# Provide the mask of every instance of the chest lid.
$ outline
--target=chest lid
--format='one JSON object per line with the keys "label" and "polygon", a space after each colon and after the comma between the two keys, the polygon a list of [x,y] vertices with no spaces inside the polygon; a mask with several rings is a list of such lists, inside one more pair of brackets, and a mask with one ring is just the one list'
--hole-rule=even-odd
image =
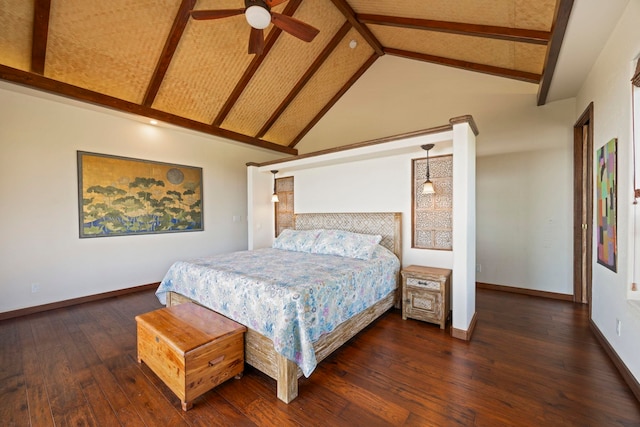
{"label": "chest lid", "polygon": [[136,321],[154,332],[157,336],[162,338],[177,351],[183,354],[210,342],[232,335],[245,332],[246,327],[228,318],[196,304],[190,302],[157,310],[137,316]]}

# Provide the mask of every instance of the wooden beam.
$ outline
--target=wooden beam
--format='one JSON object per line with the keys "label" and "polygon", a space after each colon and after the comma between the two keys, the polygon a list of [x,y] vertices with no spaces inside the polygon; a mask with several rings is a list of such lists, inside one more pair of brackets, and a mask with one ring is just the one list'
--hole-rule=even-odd
{"label": "wooden beam", "polygon": [[354,11],[346,0],[332,0],[332,1],[336,7],[369,44],[374,50],[379,57],[385,54],[381,44],[369,29],[358,20]]}
{"label": "wooden beam", "polygon": [[[262,55],[255,55],[253,59],[236,85],[233,91],[216,117],[213,122],[213,126],[221,126],[225,119],[248,85],[260,66],[266,58],[269,52],[272,48],[282,32],[283,31],[274,25],[266,38],[265,45]],[[282,14],[292,16],[299,6],[302,0],[290,0]]]}
{"label": "wooden beam", "polygon": [[385,53],[410,59],[414,59],[462,69],[477,72],[524,81],[538,84],[542,75],[533,73],[476,63],[448,58],[390,48],[386,48]]}
{"label": "wooden beam", "polygon": [[296,146],[300,141],[334,105],[346,92],[380,56],[374,53],[363,65],[335,95],[315,117],[296,137],[289,145],[290,149]]}
{"label": "wooden beam", "polygon": [[32,39],[31,66],[31,72],[39,74],[44,74],[48,35],[49,20],[50,12],[51,0],[35,0],[34,5],[34,15]]}
{"label": "wooden beam", "polygon": [[557,63],[558,58],[572,9],[574,0],[559,0],[556,9],[553,22],[554,22],[551,32],[551,38],[544,65],[538,92],[537,101],[538,106],[545,105],[550,87]]}
{"label": "wooden beam", "polygon": [[49,92],[66,97],[120,111],[154,119],[204,133],[248,144],[257,147],[293,155],[297,155],[297,150],[284,146],[220,128],[204,123],[181,117],[145,106],[58,81],[36,74],[23,71],[0,64],[0,79]]}
{"label": "wooden beam", "polygon": [[196,0],[183,0],[176,16],[172,27],[168,36],[152,77],[144,97],[143,106],[151,107],[153,103],[173,57],[188,22],[190,16],[190,12],[195,5]]}
{"label": "wooden beam", "polygon": [[309,81],[335,49],[350,30],[352,26],[350,22],[346,21],[325,48],[287,96],[273,113],[256,136],[256,138],[262,138],[273,125],[279,117],[302,90]]}
{"label": "wooden beam", "polygon": [[551,36],[551,32],[495,26],[422,19],[397,17],[368,14],[357,14],[356,19],[362,23],[424,30],[457,34],[461,35],[497,39],[525,43],[544,45],[548,43]]}

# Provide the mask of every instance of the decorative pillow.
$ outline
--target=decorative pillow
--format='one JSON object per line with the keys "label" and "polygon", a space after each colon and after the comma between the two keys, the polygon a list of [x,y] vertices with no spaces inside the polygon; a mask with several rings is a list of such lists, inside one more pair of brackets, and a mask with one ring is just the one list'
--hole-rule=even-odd
{"label": "decorative pillow", "polygon": [[341,230],[322,230],[311,249],[311,253],[335,255],[366,260],[370,259],[375,249],[381,240],[381,235],[371,235],[355,233]]}
{"label": "decorative pillow", "polygon": [[303,252],[310,252],[312,247],[318,236],[322,230],[300,230],[284,229],[275,240],[272,246],[273,248],[292,251]]}

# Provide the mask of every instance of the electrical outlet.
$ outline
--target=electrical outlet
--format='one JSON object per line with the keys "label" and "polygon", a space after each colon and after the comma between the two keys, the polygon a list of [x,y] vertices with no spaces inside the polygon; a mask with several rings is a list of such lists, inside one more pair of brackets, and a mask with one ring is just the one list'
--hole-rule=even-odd
{"label": "electrical outlet", "polygon": [[40,284],[38,283],[32,283],[31,286],[31,291],[32,293],[36,293],[40,291]]}
{"label": "electrical outlet", "polygon": [[619,336],[621,336],[621,321],[618,319],[616,319],[616,334]]}
{"label": "electrical outlet", "polygon": [[479,273],[482,271],[482,267],[481,264],[477,263],[479,264],[476,264],[476,272]]}

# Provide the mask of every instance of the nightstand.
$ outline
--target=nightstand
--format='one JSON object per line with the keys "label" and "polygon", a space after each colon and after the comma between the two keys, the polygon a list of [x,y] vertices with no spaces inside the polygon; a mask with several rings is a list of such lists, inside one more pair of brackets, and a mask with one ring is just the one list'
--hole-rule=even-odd
{"label": "nightstand", "polygon": [[451,270],[412,265],[402,269],[402,316],[404,320],[411,318],[428,322],[439,324],[441,329],[445,329],[451,311],[450,294]]}

